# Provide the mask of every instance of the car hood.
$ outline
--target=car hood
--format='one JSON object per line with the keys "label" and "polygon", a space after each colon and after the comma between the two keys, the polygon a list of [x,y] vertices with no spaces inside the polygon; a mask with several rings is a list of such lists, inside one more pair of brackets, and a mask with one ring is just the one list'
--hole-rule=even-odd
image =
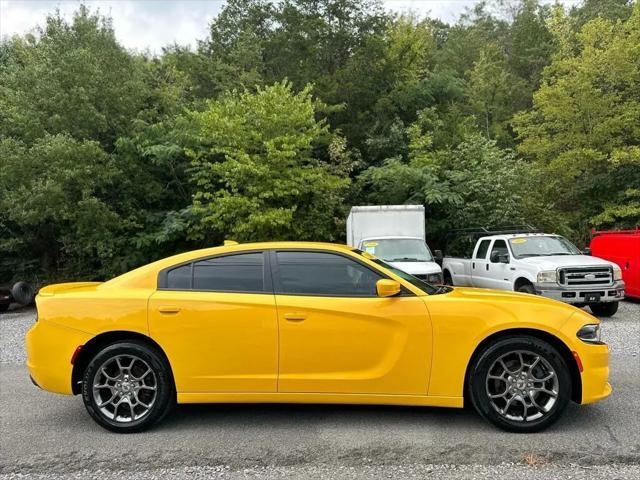
{"label": "car hood", "polygon": [[430,274],[441,273],[441,269],[439,265],[434,262],[389,262],[389,264],[403,271],[412,275],[419,274]]}
{"label": "car hood", "polygon": [[587,267],[610,266],[614,265],[610,262],[600,258],[586,255],[553,255],[555,256],[532,257],[520,259],[519,261],[525,264],[529,264],[533,266],[537,266],[545,270],[553,270],[564,267],[573,267],[580,266]]}
{"label": "car hood", "polygon": [[474,300],[488,302],[498,307],[502,306],[506,308],[510,304],[516,304],[521,305],[526,304],[533,308],[538,307],[544,309],[551,307],[560,310],[566,310],[567,316],[580,309],[569,304],[541,296],[531,294],[501,290],[465,287],[453,287],[453,294],[458,297],[468,300]]}

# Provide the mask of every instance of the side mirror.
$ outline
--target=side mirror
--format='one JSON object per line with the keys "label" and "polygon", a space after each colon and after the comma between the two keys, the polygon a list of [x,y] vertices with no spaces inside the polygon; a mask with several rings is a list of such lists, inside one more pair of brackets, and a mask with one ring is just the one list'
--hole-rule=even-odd
{"label": "side mirror", "polygon": [[394,280],[388,279],[381,279],[376,282],[376,288],[378,297],[390,297],[396,295],[400,292],[401,287],[400,283]]}
{"label": "side mirror", "polygon": [[498,256],[498,259],[499,263],[509,264],[509,255],[507,254],[502,254]]}
{"label": "side mirror", "polygon": [[434,250],[434,258],[437,264],[441,265],[443,261],[443,254],[441,250]]}
{"label": "side mirror", "polygon": [[583,251],[584,256],[585,255],[590,255],[588,256],[592,255],[592,253],[590,247],[586,247]]}

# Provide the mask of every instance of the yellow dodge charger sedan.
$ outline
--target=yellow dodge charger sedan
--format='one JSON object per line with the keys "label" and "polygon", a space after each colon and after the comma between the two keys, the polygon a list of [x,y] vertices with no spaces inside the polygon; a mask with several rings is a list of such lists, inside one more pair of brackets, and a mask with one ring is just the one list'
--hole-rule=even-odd
{"label": "yellow dodge charger sedan", "polygon": [[482,416],[504,430],[523,432],[539,431],[558,419],[570,400],[587,405],[611,394],[608,378],[608,346],[600,341],[600,321],[580,309],[535,295],[466,288],[432,286],[366,253],[339,244],[280,242],[222,246],[181,254],[149,264],[104,283],[67,283],[43,287],[37,298],[38,319],[27,335],[28,366],[33,382],[44,390],[65,394],[82,394],[87,411],[102,427],[119,432],[143,431],[163,418],[176,403],[261,402],[386,404],[461,408],[469,401]]}

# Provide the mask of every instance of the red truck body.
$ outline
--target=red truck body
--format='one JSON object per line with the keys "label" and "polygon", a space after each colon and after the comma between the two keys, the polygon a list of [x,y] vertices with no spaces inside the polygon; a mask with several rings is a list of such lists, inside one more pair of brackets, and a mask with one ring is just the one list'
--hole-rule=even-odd
{"label": "red truck body", "polygon": [[640,226],[630,230],[623,230],[601,231],[592,230],[592,239],[590,245],[592,255],[618,264],[622,271],[623,279],[625,283],[625,294],[626,296],[640,299]]}

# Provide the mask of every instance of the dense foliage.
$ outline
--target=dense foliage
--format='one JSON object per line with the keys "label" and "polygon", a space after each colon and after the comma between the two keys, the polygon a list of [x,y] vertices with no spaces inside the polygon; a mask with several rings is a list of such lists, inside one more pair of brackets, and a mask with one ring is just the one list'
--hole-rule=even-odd
{"label": "dense foliage", "polygon": [[526,222],[567,235],[581,245],[587,240],[590,228],[626,227],[640,223],[640,4],[627,0],[587,0],[570,10],[533,0],[480,2],[451,26],[435,19],[390,14],[378,0],[229,0],[195,50],[174,44],[157,56],[124,50],[115,37],[111,21],[81,5],[70,21],[53,12],[35,32],[0,41],[0,282],[20,277],[41,281],[108,277],[160,257],[190,248],[219,244],[227,237],[241,241],[283,239],[344,240],[344,220],[351,204],[422,203],[426,208],[429,241],[438,246],[451,228]]}

